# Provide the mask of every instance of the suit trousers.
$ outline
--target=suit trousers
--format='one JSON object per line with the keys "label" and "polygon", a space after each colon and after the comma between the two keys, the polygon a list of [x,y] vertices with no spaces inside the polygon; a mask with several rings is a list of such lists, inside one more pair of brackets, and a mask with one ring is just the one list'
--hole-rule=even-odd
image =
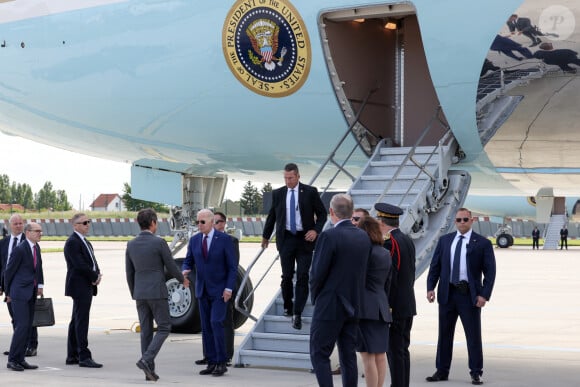
{"label": "suit trousers", "polygon": [[73,297],[73,306],[71,320],[69,324],[67,346],[67,359],[77,358],[82,361],[92,358],[92,355],[88,347],[88,335],[90,310],[93,296],[91,294],[84,297]]}
{"label": "suit trousers", "polygon": [[409,351],[410,341],[410,334],[413,321],[413,316],[405,318],[394,318],[389,329],[389,348],[387,353],[392,387],[408,387],[410,382],[410,355]]}
{"label": "suit trousers", "polygon": [[338,348],[342,380],[343,387],[356,387],[358,382],[358,374],[356,350],[356,346],[358,330],[358,320],[346,317],[342,319],[338,318],[335,320],[312,320],[310,336],[310,357],[318,383],[320,387],[332,387],[333,385],[330,357],[336,343]]}
{"label": "suit trousers", "polygon": [[[229,360],[233,359],[234,351],[234,345],[235,331],[233,318],[234,314],[234,295],[232,295],[232,299],[227,303],[226,308],[226,317],[223,324],[224,328],[225,341],[227,358]],[[206,349],[205,342],[202,341],[203,353],[204,358],[208,359]]]}
{"label": "suit trousers", "polygon": [[226,317],[226,308],[227,304],[222,297],[213,297],[205,296],[198,299],[202,329],[202,338],[205,348],[207,358],[209,364],[213,364],[226,363],[227,359],[224,330],[224,321]]}
{"label": "suit trousers", "polygon": [[[312,251],[306,247],[307,242],[304,239],[304,233],[300,232],[296,235],[286,232],[283,245],[279,252],[282,272],[282,277],[281,286],[284,303],[284,309],[293,310],[293,314],[298,315],[302,314],[305,305],[307,301],[309,290],[309,273],[312,260]],[[293,279],[296,271],[296,283],[294,291]]]}
{"label": "suit trousers", "polygon": [[[28,337],[27,344],[27,348],[36,349],[37,349],[38,345],[38,331],[37,327],[31,327]],[[13,315],[12,304],[11,303],[7,303],[7,307],[9,314],[11,318],[11,323],[14,330],[14,320]]]}
{"label": "suit trousers", "polygon": [[[154,360],[171,331],[171,325],[168,302],[166,298],[160,299],[138,300],[136,302],[141,330],[140,334],[142,359],[147,362],[154,368]],[[157,324],[157,331],[153,337],[153,324],[154,320]]]}
{"label": "suit trousers", "polygon": [[[28,300],[11,299],[13,314],[14,331],[9,351],[9,356],[8,361],[20,363],[25,360],[25,353],[27,348],[27,344],[32,331],[32,322],[34,314],[34,308],[36,300],[35,296]],[[34,287],[34,294],[36,294],[37,289]]]}
{"label": "suit trousers", "polygon": [[481,328],[481,308],[475,306],[472,301],[470,293],[462,294],[450,285],[448,302],[445,304],[439,304],[439,333],[436,360],[436,367],[438,371],[444,374],[448,374],[451,366],[455,327],[458,317],[461,319],[467,342],[468,356],[468,363],[471,375],[482,375],[483,369],[483,358]]}

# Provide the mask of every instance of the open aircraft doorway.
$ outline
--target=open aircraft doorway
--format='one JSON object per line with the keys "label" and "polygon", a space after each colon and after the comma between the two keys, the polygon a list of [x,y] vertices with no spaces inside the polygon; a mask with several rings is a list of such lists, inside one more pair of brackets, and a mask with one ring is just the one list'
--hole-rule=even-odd
{"label": "open aircraft doorway", "polygon": [[348,124],[352,126],[354,135],[360,139],[364,151],[369,155],[380,140],[393,147],[409,147],[415,145],[435,145],[449,129],[444,114],[439,108],[440,104],[429,71],[415,9],[410,3],[404,3],[338,10],[320,14],[320,29],[327,66],[337,99]]}

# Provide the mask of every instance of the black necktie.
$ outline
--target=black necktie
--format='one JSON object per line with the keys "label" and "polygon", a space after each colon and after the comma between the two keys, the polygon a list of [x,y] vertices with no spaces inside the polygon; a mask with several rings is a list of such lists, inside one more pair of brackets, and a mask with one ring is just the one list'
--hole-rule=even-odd
{"label": "black necktie", "polygon": [[12,248],[11,250],[12,252],[17,245],[18,243],[18,237],[14,237],[13,240]]}
{"label": "black necktie", "polygon": [[460,235],[457,243],[455,248],[454,255],[453,267],[452,270],[451,283],[456,284],[460,282],[459,278],[460,264],[461,257],[462,241],[464,237],[463,235]]}

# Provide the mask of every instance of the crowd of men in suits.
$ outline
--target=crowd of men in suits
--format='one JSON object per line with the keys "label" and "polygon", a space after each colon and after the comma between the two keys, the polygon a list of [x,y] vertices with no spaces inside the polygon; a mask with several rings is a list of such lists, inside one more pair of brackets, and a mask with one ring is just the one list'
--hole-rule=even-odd
{"label": "crowd of men in suits", "polygon": [[[323,231],[328,215],[316,188],[299,182],[300,177],[297,165],[290,162],[284,169],[285,186],[274,191],[272,206],[264,227],[262,246],[266,248],[276,226],[276,244],[280,253],[284,314],[292,318],[292,328],[302,330],[302,313],[309,294],[314,307],[310,335],[310,355],[314,373],[320,386],[333,386],[330,354],[338,347],[343,386],[356,386],[358,379],[356,352],[360,352],[365,366],[367,386],[382,386],[386,377],[387,360],[393,387],[410,386],[410,335],[416,308],[414,289],[415,273],[415,248],[412,240],[398,228],[402,208],[386,203],[375,203],[376,219],[370,217],[365,209],[354,209],[351,196],[339,193],[332,198],[329,211],[332,226]],[[234,238],[224,232],[226,215],[202,208],[197,214],[196,222],[199,232],[190,238],[186,257],[181,268],[176,267],[167,243],[156,235],[157,215],[152,208],[140,210],[136,218],[142,232],[126,245],[126,277],[131,295],[136,302],[141,330],[141,357],[135,365],[144,372],[146,380],[157,381],[155,358],[171,330],[165,272],[169,273],[188,288],[191,274],[195,270],[195,295],[200,308],[204,357],[195,363],[207,365],[200,375],[224,376],[233,355],[233,298],[239,261],[239,249]],[[483,362],[481,331],[481,309],[490,298],[495,280],[495,259],[490,241],[472,231],[473,218],[469,209],[459,208],[455,220],[456,231],[440,237],[427,277],[427,300],[439,302],[439,333],[435,373],[425,379],[430,383],[448,380],[456,321],[460,317],[466,336],[472,385],[482,384]],[[42,259],[38,243],[42,234],[40,225],[32,222],[25,225],[20,216],[14,215],[10,218],[11,236],[0,241],[0,292],[4,293],[13,322],[14,332],[6,366],[15,371],[38,368],[24,360],[35,341],[32,325],[35,299],[43,293]],[[73,309],[68,331],[66,364],[92,368],[103,367],[93,359],[88,346],[89,319],[91,304],[102,278],[92,245],[86,238],[91,221],[84,213],[72,217],[73,232],[65,244],[64,253],[67,265],[65,294],[73,299]]]}
{"label": "crowd of men in suits", "polygon": [[[366,372],[371,371],[366,380],[367,386],[382,386],[385,380],[383,356],[367,356],[371,353],[387,352],[392,387],[409,386],[410,376],[410,334],[416,309],[414,290],[415,270],[415,248],[412,240],[399,229],[399,217],[403,212],[402,208],[386,203],[376,203],[375,208],[385,242],[383,247],[392,261],[390,274],[378,275],[385,267],[372,241],[372,221],[369,227],[361,227],[361,218],[368,215],[364,209],[357,209],[354,217],[353,201],[348,194],[337,194],[332,198],[329,211],[332,227],[322,231],[327,216],[315,187],[299,183],[300,175],[296,164],[290,163],[284,167],[285,186],[273,191],[273,201],[263,232],[262,246],[266,248],[276,225],[276,242],[282,265],[282,294],[284,302],[284,314],[292,317],[292,327],[302,329],[301,316],[308,291],[303,285],[308,282],[310,296],[314,309],[310,334],[310,357],[319,386],[333,386],[330,356],[337,344],[343,386],[356,386],[358,378],[356,351],[362,352]],[[456,213],[456,231],[440,238],[428,275],[427,298],[430,303],[435,301],[434,288],[438,287],[439,317],[439,334],[435,374],[426,378],[429,383],[448,380],[456,319],[461,319],[467,337],[471,380],[474,385],[482,385],[483,361],[481,338],[481,309],[490,298],[495,278],[495,259],[490,241],[471,230],[473,218],[469,209],[461,208]],[[386,340],[387,346],[370,344],[371,340]],[[388,330],[387,337],[383,339],[380,330]],[[294,288],[292,278],[296,272],[296,283]],[[387,297],[379,297],[379,292],[385,292]],[[373,359],[373,366],[368,365],[368,358]],[[382,312],[386,307],[390,313]],[[376,324],[364,320],[375,320]]]}

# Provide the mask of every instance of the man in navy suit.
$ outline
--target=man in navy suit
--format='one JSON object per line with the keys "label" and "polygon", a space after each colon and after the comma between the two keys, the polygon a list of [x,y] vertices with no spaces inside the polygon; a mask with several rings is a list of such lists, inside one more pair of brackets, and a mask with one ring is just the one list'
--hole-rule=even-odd
{"label": "man in navy suit", "polygon": [[332,197],[330,205],[330,216],[334,227],[320,234],[314,252],[310,277],[310,286],[311,298],[314,309],[310,334],[310,357],[319,386],[325,387],[333,386],[331,366],[329,358],[336,342],[338,348],[343,386],[347,387],[356,386],[358,378],[357,361],[355,349],[358,329],[359,308],[365,285],[367,264],[371,249],[371,241],[366,232],[353,225],[350,220],[353,212],[353,203],[351,197],[345,194],[338,194]]}
{"label": "man in navy suit", "polygon": [[227,370],[226,364],[227,358],[224,330],[224,321],[226,317],[227,302],[231,299],[237,275],[236,257],[230,236],[214,229],[214,213],[208,209],[203,209],[197,213],[197,225],[200,232],[193,236],[189,242],[186,257],[182,266],[183,274],[186,278],[195,265],[196,275],[195,293],[199,304],[202,329],[202,338],[205,348],[208,364],[206,369],[200,371],[200,375],[222,376]]}
{"label": "man in navy suit", "polygon": [[[264,226],[262,242],[262,247],[267,248],[276,223],[276,244],[279,252],[282,271],[281,287],[284,304],[284,315],[293,316],[293,327],[298,330],[302,328],[301,315],[308,297],[308,277],[312,259],[312,253],[317,236],[322,230],[327,218],[326,210],[315,187],[299,183],[300,176],[297,165],[293,163],[285,165],[284,172],[285,186],[272,191],[272,205]],[[296,267],[296,283],[294,292],[293,279]]]}
{"label": "man in navy suit", "polygon": [[472,384],[477,385],[482,384],[481,376],[483,372],[483,358],[481,328],[481,310],[490,299],[496,275],[496,264],[492,244],[488,239],[472,231],[473,218],[470,210],[461,207],[456,213],[455,224],[458,231],[441,236],[434,253],[427,278],[427,298],[430,303],[435,301],[435,287],[438,283],[437,295],[439,306],[439,326],[436,362],[436,372],[425,379],[430,382],[447,381],[451,363],[455,328],[458,316],[461,320],[466,337],[468,352],[468,360]]}
{"label": "man in navy suit", "polygon": [[92,358],[92,354],[88,347],[89,316],[93,297],[97,295],[97,287],[100,283],[102,276],[91,243],[84,237],[88,234],[91,222],[84,213],[77,213],[72,217],[71,222],[74,231],[66,241],[64,247],[64,254],[67,265],[67,272],[65,286],[65,295],[73,298],[73,306],[71,320],[69,324],[67,346],[67,357],[65,363],[68,365],[77,364],[81,367],[100,368],[103,364],[96,363]]}
{"label": "man in navy suit", "polygon": [[[25,236],[23,232],[24,226],[24,222],[20,214],[15,213],[9,218],[10,235],[5,237],[0,243],[0,295],[2,295],[4,291],[4,278],[3,274],[13,248],[22,243],[26,240]],[[36,356],[38,344],[38,332],[36,327],[33,327],[29,337],[26,352],[26,356]],[[8,311],[13,323],[13,311],[10,303],[7,303]],[[9,351],[5,351],[3,355],[8,355]]]}
{"label": "man in navy suit", "polygon": [[25,357],[27,342],[31,332],[34,313],[34,307],[37,295],[42,297],[43,291],[43,275],[41,253],[37,242],[41,239],[42,231],[40,224],[30,222],[24,228],[26,241],[13,249],[6,266],[4,276],[6,297],[12,308],[14,331],[9,352],[7,368],[17,371],[22,371],[26,369],[36,369],[38,366],[27,363]]}

